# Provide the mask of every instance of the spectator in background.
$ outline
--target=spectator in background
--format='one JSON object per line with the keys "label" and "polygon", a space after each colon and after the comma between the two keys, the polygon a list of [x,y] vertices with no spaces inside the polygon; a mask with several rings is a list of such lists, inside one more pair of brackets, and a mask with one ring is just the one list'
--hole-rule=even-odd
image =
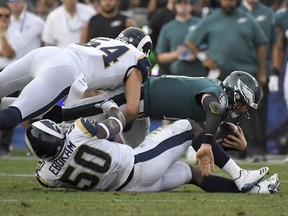
{"label": "spectator in background", "polygon": [[[237,0],[221,0],[221,8],[215,10],[211,15],[200,20],[195,30],[188,33],[185,42],[192,52],[203,64],[206,67],[214,72],[220,80],[224,80],[232,71],[239,70],[246,71],[252,74],[262,86],[266,83],[266,74],[265,67],[266,63],[265,48],[267,41],[266,37],[256,20],[250,15],[236,7],[237,3]],[[207,52],[200,52],[200,47],[203,43],[208,45]]]}
{"label": "spectator in background", "polygon": [[[211,15],[202,19],[194,30],[188,33],[186,40],[186,44],[202,63],[206,67],[216,73],[217,73],[220,80],[225,79],[233,70],[242,70],[250,73],[257,78],[258,82],[262,85],[266,83],[266,74],[265,70],[266,58],[265,52],[267,39],[256,20],[251,16],[237,7],[237,0],[221,0],[221,8],[217,9]],[[203,52],[200,52],[200,45],[205,43],[207,43],[208,47],[207,53]]]}
{"label": "spectator in background", "polygon": [[130,7],[129,12],[140,28],[141,27],[144,25],[147,25],[149,22],[148,14],[149,14],[148,8],[149,0],[131,0],[130,3]]}
{"label": "spectator in background", "polygon": [[81,3],[76,0],[62,0],[62,5],[58,7],[50,13],[47,17],[42,36],[42,40],[45,45],[53,45],[58,47],[63,48],[72,43],[79,43],[81,38],[81,33],[84,25],[96,12],[91,6]]}
{"label": "spectator in background", "polygon": [[[11,11],[11,15],[10,26],[16,31],[20,34],[22,40],[19,45],[18,50],[16,54],[16,58],[18,59],[22,57],[34,49],[41,47],[42,45],[41,37],[44,26],[44,20],[39,16],[31,12],[27,11],[27,4],[26,0],[8,0],[7,3]],[[14,96],[18,96],[20,92],[16,92],[11,95]],[[29,122],[24,122],[24,127],[28,127]]]}
{"label": "spectator in background", "polygon": [[198,0],[198,3],[196,7],[195,8],[195,13],[196,13],[202,17],[204,17],[212,13],[215,9],[220,7],[220,0]]}
{"label": "spectator in background", "polygon": [[147,7],[148,17],[149,22],[150,20],[153,15],[157,10],[163,8],[164,6],[165,8],[169,0],[149,0]]}
{"label": "spectator in background", "polygon": [[[237,0],[220,0],[221,8],[217,9],[210,15],[202,19],[198,24],[196,29],[187,35],[186,44],[197,57],[198,59],[202,61],[203,65],[209,69],[209,76],[224,80],[232,71],[239,70],[246,71],[255,77],[263,88],[266,84],[266,50],[267,38],[255,18],[250,15],[246,12],[237,7]],[[251,110],[250,117],[252,120],[240,123],[244,131],[249,146],[254,145],[255,142],[261,142],[261,137],[260,122],[258,113]],[[207,52],[200,52],[200,45],[204,43],[207,43],[208,47]]]}
{"label": "spectator in background", "polygon": [[20,58],[26,54],[34,49],[38,48],[42,46],[41,37],[43,31],[44,25],[44,20],[39,16],[28,11],[27,10],[26,0],[8,0],[8,5],[11,11],[11,25],[14,29],[18,31],[22,38],[26,40],[21,40],[20,48],[18,52],[17,53],[17,59]]}
{"label": "spectator in background", "polygon": [[194,61],[195,57],[190,51],[184,44],[184,39],[188,32],[193,30],[200,19],[192,16],[191,17],[192,5],[192,0],[175,0],[175,5],[176,15],[175,19],[169,22],[162,27],[159,35],[155,51],[156,52],[159,63],[164,64],[170,64],[170,71],[172,75],[181,75],[197,77],[200,76],[207,76],[206,70],[198,59]]}
{"label": "spectator in background", "polygon": [[[1,71],[8,65],[15,60],[19,46],[20,45],[23,38],[18,33],[18,31],[17,31],[11,27],[10,22],[11,11],[10,10],[6,4],[0,4],[0,71]],[[10,150],[9,148],[12,138],[13,132],[12,128],[11,130],[4,130],[0,132],[1,137],[0,138],[0,156],[5,156],[9,155]]]}
{"label": "spectator in background", "polygon": [[103,37],[116,38],[120,32],[129,27],[135,27],[137,23],[125,15],[121,14],[119,11],[119,4],[118,0],[99,0],[99,13],[90,18],[90,19],[83,27],[81,39],[81,43],[86,43],[93,38],[99,37]]}
{"label": "spectator in background", "polygon": [[174,1],[175,0],[167,0],[167,2],[166,6],[159,9],[152,15],[149,25],[151,31],[150,36],[154,45],[156,47],[159,34],[162,27],[164,25],[175,18]]}
{"label": "spectator in background", "polygon": [[98,0],[79,0],[80,3],[84,3],[84,4],[92,6],[97,13],[99,11],[99,7]]}
{"label": "spectator in background", "polygon": [[[256,162],[263,160],[266,160],[266,145],[267,141],[266,137],[267,131],[266,133],[268,106],[268,97],[269,91],[273,92],[278,90],[278,77],[275,78],[272,70],[272,48],[275,44],[276,40],[276,35],[274,21],[274,14],[272,10],[267,6],[262,3],[258,0],[243,0],[240,6],[242,10],[249,13],[256,18],[256,19],[268,40],[266,48],[266,73],[267,81],[269,81],[269,90],[268,88],[268,82],[263,87],[263,93],[262,104],[257,111],[259,122],[260,129],[259,134],[257,141],[247,147],[248,154],[253,155],[253,161]],[[254,114],[250,117],[253,118]]]}
{"label": "spectator in background", "polygon": [[45,21],[47,17],[50,12],[55,9],[59,6],[59,4],[58,0],[37,0],[36,3],[35,7],[36,9],[36,13],[40,16],[41,16]]}
{"label": "spectator in background", "polygon": [[[150,31],[150,36],[154,45],[153,49],[153,55],[157,44],[157,42],[160,31],[163,26],[168,22],[174,19],[176,14],[174,8],[174,0],[167,0],[167,2],[166,6],[159,9],[152,15],[150,21],[149,25]],[[163,64],[159,63],[156,59],[156,63],[157,62],[159,67],[158,71],[158,75],[169,74],[170,74],[169,65],[170,64]]]}

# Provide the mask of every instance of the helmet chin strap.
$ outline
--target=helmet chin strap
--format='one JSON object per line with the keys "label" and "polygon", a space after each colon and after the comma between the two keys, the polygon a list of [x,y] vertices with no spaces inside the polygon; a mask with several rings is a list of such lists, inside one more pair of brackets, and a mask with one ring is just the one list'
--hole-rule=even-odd
{"label": "helmet chin strap", "polygon": [[233,111],[230,113],[230,115],[232,119],[236,119],[239,115],[237,114]]}
{"label": "helmet chin strap", "polygon": [[250,115],[248,111],[240,115],[243,116],[245,119],[250,120]]}
{"label": "helmet chin strap", "polygon": [[250,119],[249,110],[248,110],[244,113],[238,114],[235,112],[236,106],[234,108],[229,111],[229,114],[231,118],[233,121],[233,123],[238,124],[242,124],[244,123]]}

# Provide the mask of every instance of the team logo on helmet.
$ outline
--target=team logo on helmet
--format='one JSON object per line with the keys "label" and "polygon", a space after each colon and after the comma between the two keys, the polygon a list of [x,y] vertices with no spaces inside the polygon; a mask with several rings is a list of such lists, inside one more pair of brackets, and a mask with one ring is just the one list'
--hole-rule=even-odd
{"label": "team logo on helmet", "polygon": [[245,84],[239,79],[237,81],[237,85],[241,95],[242,95],[245,102],[247,104],[251,107],[255,109],[257,109],[258,106],[259,105],[254,103],[255,99],[255,95],[253,91]]}

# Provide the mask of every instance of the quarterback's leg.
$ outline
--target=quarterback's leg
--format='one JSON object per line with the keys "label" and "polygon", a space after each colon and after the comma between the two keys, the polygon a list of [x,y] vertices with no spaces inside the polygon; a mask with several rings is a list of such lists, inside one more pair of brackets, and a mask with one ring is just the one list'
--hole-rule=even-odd
{"label": "quarterback's leg", "polygon": [[[201,175],[201,170],[197,168],[190,166],[192,174],[192,180],[189,182],[199,187],[206,192],[210,192],[239,193],[241,192],[236,185],[233,180],[229,179],[219,176],[214,175],[204,176]],[[279,191],[280,185],[280,180],[278,174],[275,174],[270,177],[266,179],[261,181],[253,186],[247,193],[258,193],[267,194],[276,193]]]}
{"label": "quarterback's leg", "polygon": [[[233,179],[239,190],[245,192],[252,188],[253,186],[254,185],[258,182],[268,173],[269,169],[268,167],[263,167],[258,170],[245,170],[239,167],[234,160],[232,160],[229,156],[218,143],[214,140],[211,145],[212,145],[212,149],[214,157],[214,161],[216,165],[224,171]],[[192,128],[193,140],[192,145],[196,152],[199,149],[202,143],[203,138],[204,134],[203,130],[198,124],[191,120]]]}

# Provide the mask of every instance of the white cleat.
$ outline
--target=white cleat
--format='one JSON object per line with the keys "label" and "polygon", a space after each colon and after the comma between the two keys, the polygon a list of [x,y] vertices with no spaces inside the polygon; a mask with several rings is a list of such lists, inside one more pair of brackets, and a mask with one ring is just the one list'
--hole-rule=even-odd
{"label": "white cleat", "polygon": [[278,175],[277,173],[273,175],[265,180],[262,181],[253,186],[252,189],[247,193],[257,193],[266,194],[277,193],[280,189],[280,180]]}
{"label": "white cleat", "polygon": [[236,179],[234,179],[234,181],[239,190],[243,192],[247,192],[249,190],[256,184],[269,172],[269,168],[267,167],[263,167],[257,170],[246,170],[244,169],[240,170],[240,176]]}

